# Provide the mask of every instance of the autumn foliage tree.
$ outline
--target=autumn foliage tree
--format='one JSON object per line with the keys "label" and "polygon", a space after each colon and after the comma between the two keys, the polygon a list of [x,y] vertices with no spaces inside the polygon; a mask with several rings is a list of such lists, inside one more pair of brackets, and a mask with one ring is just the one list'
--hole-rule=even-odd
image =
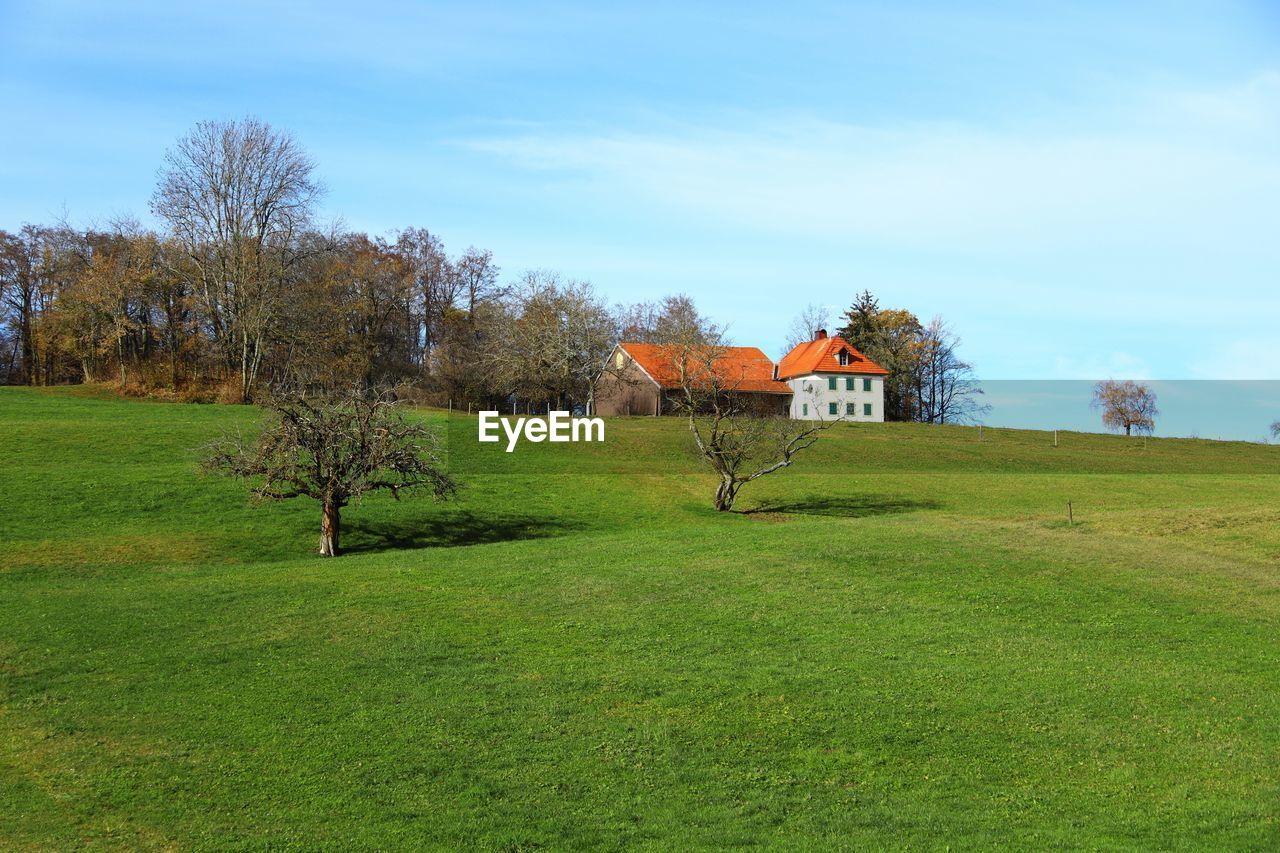
{"label": "autumn foliage tree", "polygon": [[425,492],[440,500],[453,495],[457,486],[445,469],[445,456],[437,433],[423,424],[404,419],[390,397],[351,394],[335,398],[308,399],[300,396],[270,401],[269,407],[275,417],[256,441],[227,437],[211,446],[204,462],[205,469],[250,480],[255,499],[274,501],[306,496],[320,502],[322,514],[319,554],[325,557],[339,555],[341,510],[351,502],[372,491],[387,490],[398,500],[402,493]]}
{"label": "autumn foliage tree", "polygon": [[594,382],[615,341],[615,319],[589,282],[564,280],[554,273],[531,270],[510,294],[509,317],[498,327],[496,344],[479,359],[496,379],[518,399],[535,402],[545,407],[589,410],[593,400]]}
{"label": "autumn foliage tree", "polygon": [[1135,431],[1142,435],[1154,432],[1155,417],[1159,415],[1156,396],[1153,390],[1147,385],[1128,380],[1122,381],[1107,380],[1096,383],[1091,406],[1101,412],[1104,427],[1117,431],[1123,429],[1126,435],[1132,435]]}

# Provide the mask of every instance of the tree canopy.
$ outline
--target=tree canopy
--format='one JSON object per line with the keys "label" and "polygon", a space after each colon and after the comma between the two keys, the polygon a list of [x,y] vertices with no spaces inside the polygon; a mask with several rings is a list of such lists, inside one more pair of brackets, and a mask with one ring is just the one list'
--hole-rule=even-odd
{"label": "tree canopy", "polygon": [[1123,430],[1126,435],[1138,434],[1151,434],[1155,427],[1155,419],[1159,414],[1156,395],[1150,386],[1130,380],[1107,380],[1096,383],[1091,407],[1102,412],[1103,425],[1108,429],[1116,431]]}

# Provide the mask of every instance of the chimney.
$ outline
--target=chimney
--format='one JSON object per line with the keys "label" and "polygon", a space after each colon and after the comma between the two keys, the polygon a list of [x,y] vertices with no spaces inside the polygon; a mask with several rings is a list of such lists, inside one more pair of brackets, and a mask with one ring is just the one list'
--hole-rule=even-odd
{"label": "chimney", "polygon": [[821,340],[827,338],[827,330],[823,329],[817,329],[815,335],[815,340]]}

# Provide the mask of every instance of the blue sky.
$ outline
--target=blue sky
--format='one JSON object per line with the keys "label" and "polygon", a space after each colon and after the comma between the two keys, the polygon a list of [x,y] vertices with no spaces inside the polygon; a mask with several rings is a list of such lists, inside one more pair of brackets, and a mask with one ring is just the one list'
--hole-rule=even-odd
{"label": "blue sky", "polygon": [[254,115],[293,132],[314,157],[328,190],[323,212],[375,233],[415,224],[435,230],[455,252],[472,244],[493,250],[506,275],[541,266],[591,281],[618,303],[685,291],[745,343],[778,355],[791,317],[810,301],[839,311],[864,287],[888,305],[946,317],[964,338],[964,351],[985,379],[1279,379],[1280,351],[1280,5],[1273,2],[688,4],[332,4],[16,3],[0,1],[0,93],[7,115],[0,141],[0,228],[68,215],[81,225],[127,211],[143,216],[164,149],[200,119]]}

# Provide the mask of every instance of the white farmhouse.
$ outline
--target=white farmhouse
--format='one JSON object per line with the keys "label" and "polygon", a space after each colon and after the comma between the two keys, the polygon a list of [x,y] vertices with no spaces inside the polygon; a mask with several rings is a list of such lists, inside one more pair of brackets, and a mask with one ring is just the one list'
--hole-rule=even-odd
{"label": "white farmhouse", "polygon": [[828,337],[826,330],[818,330],[813,340],[799,345],[783,358],[777,369],[777,379],[786,382],[792,389],[789,412],[791,418],[802,420],[836,420],[878,422],[884,421],[884,378],[889,371],[868,359],[840,336]]}

